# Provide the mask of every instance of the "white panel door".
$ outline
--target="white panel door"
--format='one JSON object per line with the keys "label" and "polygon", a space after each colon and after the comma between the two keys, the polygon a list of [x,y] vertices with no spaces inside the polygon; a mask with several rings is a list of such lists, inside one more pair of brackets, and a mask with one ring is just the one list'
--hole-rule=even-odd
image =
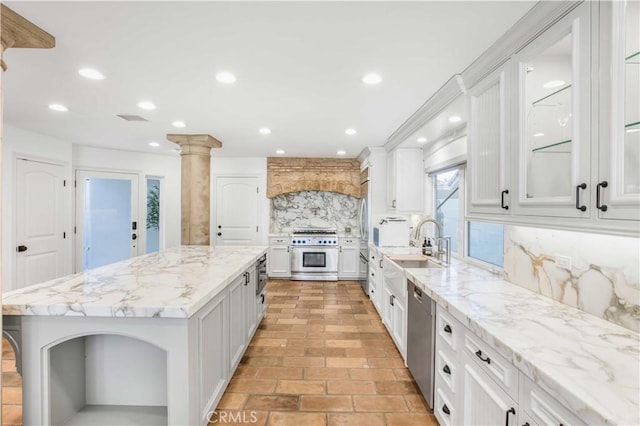
{"label": "white panel door", "polygon": [[76,170],[76,272],[94,268],[127,259],[138,255],[140,228],[138,213],[140,201],[139,196],[139,176],[134,173]]}
{"label": "white panel door", "polygon": [[258,179],[254,177],[227,177],[219,176],[216,180],[216,191],[215,245],[255,245],[258,241],[258,200],[259,192]]}
{"label": "white panel door", "polygon": [[65,190],[64,173],[64,166],[28,160],[18,159],[16,166],[16,279],[15,288],[20,288],[42,282],[62,276],[64,272],[64,240],[66,236],[64,228],[64,214],[63,195]]}

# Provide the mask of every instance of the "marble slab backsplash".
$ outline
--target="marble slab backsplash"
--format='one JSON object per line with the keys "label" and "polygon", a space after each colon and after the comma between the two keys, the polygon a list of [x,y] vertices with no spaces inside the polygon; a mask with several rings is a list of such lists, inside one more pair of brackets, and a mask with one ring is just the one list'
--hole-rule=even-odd
{"label": "marble slab backsplash", "polygon": [[[638,238],[614,236],[505,225],[505,247],[504,270],[508,281],[634,331],[640,331],[640,242]],[[558,264],[556,259],[558,255],[571,257],[571,267],[567,268]]]}
{"label": "marble slab backsplash", "polygon": [[336,227],[339,234],[346,234],[346,228],[351,228],[351,235],[359,235],[358,220],[360,199],[354,197],[337,193],[324,191],[302,191],[277,196],[271,199],[270,233],[290,233],[294,227]]}

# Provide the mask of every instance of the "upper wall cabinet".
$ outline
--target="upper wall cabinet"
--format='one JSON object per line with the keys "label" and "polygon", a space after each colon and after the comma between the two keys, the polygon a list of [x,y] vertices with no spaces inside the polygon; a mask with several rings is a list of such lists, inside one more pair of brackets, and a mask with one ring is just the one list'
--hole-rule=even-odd
{"label": "upper wall cabinet", "polygon": [[589,218],[594,210],[590,199],[591,97],[590,3],[583,3],[564,17],[516,54],[513,59],[517,88],[515,95],[517,104],[513,111],[516,116],[512,117],[516,154],[517,185],[515,190],[513,207],[515,214]]}
{"label": "upper wall cabinet", "polygon": [[600,63],[598,68],[599,74],[599,114],[598,173],[594,178],[597,182],[594,189],[598,216],[603,219],[639,219],[640,193],[640,89],[640,3],[636,1],[617,1],[600,3],[600,34],[599,41]]}
{"label": "upper wall cabinet", "polygon": [[425,178],[423,158],[423,153],[421,149],[411,148],[398,148],[389,153],[387,159],[387,209],[394,212],[420,213],[424,211],[424,184]]}
{"label": "upper wall cabinet", "polygon": [[467,131],[468,137],[467,151],[469,155],[467,164],[470,188],[467,201],[467,210],[469,214],[479,213],[484,214],[507,214],[509,210],[510,183],[509,178],[509,160],[507,152],[507,129],[505,115],[509,109],[506,105],[507,96],[506,73],[509,66],[502,66],[469,90],[468,115],[469,119]]}

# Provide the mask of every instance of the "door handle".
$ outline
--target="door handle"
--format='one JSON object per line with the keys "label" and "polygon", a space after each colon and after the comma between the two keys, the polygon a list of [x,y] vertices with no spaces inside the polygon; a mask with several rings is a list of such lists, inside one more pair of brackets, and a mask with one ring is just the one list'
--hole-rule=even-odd
{"label": "door handle", "polygon": [[475,352],[475,354],[480,360],[489,364],[491,363],[491,359],[488,357],[483,358],[483,354],[481,350],[479,350]]}
{"label": "door handle", "polygon": [[581,188],[583,190],[587,188],[587,184],[586,183],[582,183],[576,186],[576,203],[575,208],[583,212],[587,210],[587,207],[584,205],[580,205],[580,192]]}
{"label": "door handle", "polygon": [[451,375],[451,371],[448,365],[445,365],[443,368],[443,372],[447,374]]}
{"label": "door handle", "polygon": [[452,332],[452,330],[450,326],[449,325],[445,325],[444,330],[446,333],[451,334]]}
{"label": "door handle", "polygon": [[131,238],[133,239],[131,240],[136,240],[137,238],[137,234],[133,233]]}
{"label": "door handle", "polygon": [[19,245],[16,249],[17,252],[24,252],[28,250],[27,246],[23,245]]}
{"label": "door handle", "polygon": [[446,404],[444,406],[443,404],[442,410],[446,415],[450,415],[450,411]]}
{"label": "door handle", "polygon": [[506,413],[505,426],[509,426],[509,414],[511,414],[515,415],[516,413],[515,409],[513,407],[506,411]]}
{"label": "door handle", "polygon": [[509,194],[509,190],[507,189],[508,190],[503,190],[501,193],[501,208],[502,208],[508,211],[509,207],[508,205],[505,205],[504,196]]}
{"label": "door handle", "polygon": [[603,204],[601,204],[601,188],[607,188],[608,186],[608,182],[606,181],[602,181],[597,184],[596,191],[596,208],[604,212],[608,211],[608,206]]}
{"label": "door handle", "polygon": [[390,297],[390,305],[393,306],[394,306],[394,301],[395,297],[396,296],[392,295]]}

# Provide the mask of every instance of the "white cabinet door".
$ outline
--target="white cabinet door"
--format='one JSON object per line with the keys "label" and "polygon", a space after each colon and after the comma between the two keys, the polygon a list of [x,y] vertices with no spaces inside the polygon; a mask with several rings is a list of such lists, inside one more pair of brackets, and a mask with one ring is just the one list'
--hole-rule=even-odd
{"label": "white cabinet door", "polygon": [[387,194],[386,199],[387,209],[391,210],[395,210],[396,206],[396,151],[391,151],[387,156]]}
{"label": "white cabinet door", "polygon": [[603,219],[640,219],[640,130],[640,3],[636,1],[600,2],[601,23],[599,42],[600,61],[599,68],[599,118],[600,126],[598,150],[599,168],[595,190],[597,214]]}
{"label": "white cabinet door", "polygon": [[389,333],[393,335],[393,308],[392,301],[393,295],[391,291],[387,286],[383,284],[382,287],[382,296],[381,300],[382,310],[382,320],[389,332]]}
{"label": "white cabinet door", "polygon": [[464,354],[463,359],[464,372],[463,411],[462,424],[469,425],[501,425],[512,426],[517,424],[518,408],[517,404],[475,364],[475,361],[471,360],[468,355]]}
{"label": "white cabinet door", "polygon": [[268,270],[268,276],[276,278],[289,278],[291,275],[291,267],[290,248],[288,245],[288,240],[282,238],[283,243],[279,243],[274,244],[271,240],[268,250],[267,260]]}
{"label": "white cabinet door", "polygon": [[257,327],[256,292],[256,272],[253,268],[245,272],[244,306],[246,335],[247,341],[250,341]]}
{"label": "white cabinet door", "polygon": [[360,263],[360,252],[359,247],[360,243],[358,239],[352,238],[340,238],[340,247],[338,267],[338,275],[339,279],[358,279],[360,273],[359,269]]}
{"label": "white cabinet door", "polygon": [[230,371],[233,371],[239,363],[244,351],[247,340],[247,335],[245,329],[245,275],[243,274],[234,281],[229,287],[228,291],[229,309],[231,321],[230,322],[230,332],[229,336],[230,342],[229,350],[230,364]]}
{"label": "white cabinet door", "polygon": [[509,65],[504,65],[498,69],[475,86],[469,92],[469,117],[467,147],[469,155],[469,160],[467,164],[469,180],[469,185],[467,209],[470,214],[478,213],[483,214],[509,214],[510,191],[509,172],[509,158],[507,148],[508,129],[505,115],[508,110],[506,103],[508,96],[506,92],[508,86],[506,82]]}
{"label": "white cabinet door", "polygon": [[394,295],[392,297],[392,335],[395,341],[399,351],[403,358],[406,359],[407,331],[407,317],[406,302],[401,298]]}
{"label": "white cabinet door", "polygon": [[517,143],[517,158],[514,164],[517,175],[516,197],[513,204],[515,213],[525,215],[589,218],[593,210],[590,199],[591,110],[591,86],[590,2],[585,2],[569,13],[514,56],[517,79],[515,116],[513,121]]}
{"label": "white cabinet door", "polygon": [[424,182],[425,178],[423,157],[423,153],[421,149],[397,149],[388,154],[387,163],[387,209],[397,212],[424,212]]}

